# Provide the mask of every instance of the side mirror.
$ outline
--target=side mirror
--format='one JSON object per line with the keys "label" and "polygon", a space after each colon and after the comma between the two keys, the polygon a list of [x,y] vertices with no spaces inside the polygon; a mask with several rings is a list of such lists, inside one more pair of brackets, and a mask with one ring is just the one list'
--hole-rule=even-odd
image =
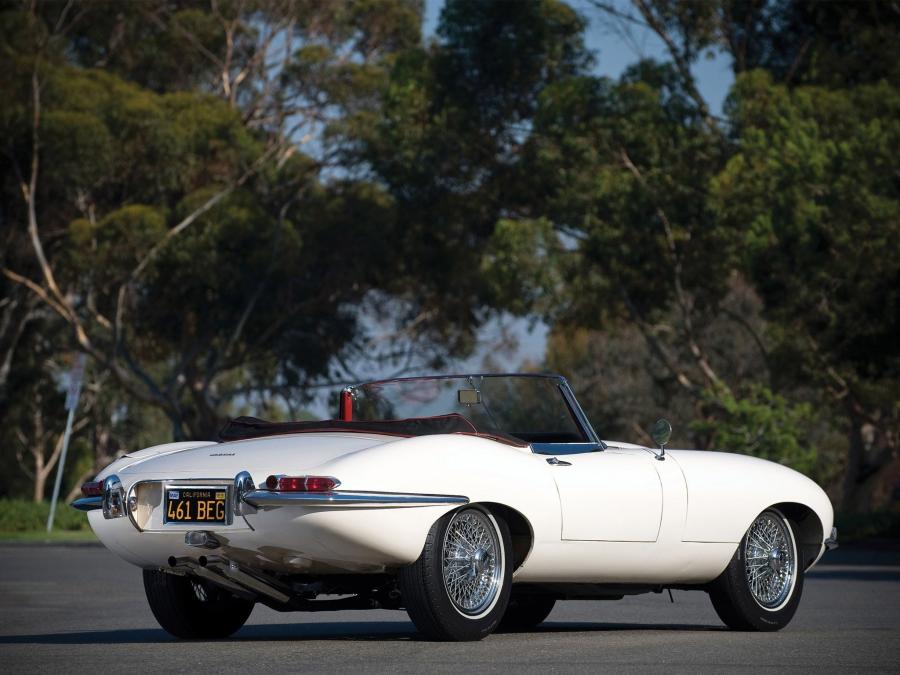
{"label": "side mirror", "polygon": [[665,455],[665,447],[668,443],[670,439],[672,431],[672,425],[665,419],[659,419],[654,425],[651,431],[651,437],[655,443],[659,446],[660,452],[655,458],[659,460],[663,460]]}

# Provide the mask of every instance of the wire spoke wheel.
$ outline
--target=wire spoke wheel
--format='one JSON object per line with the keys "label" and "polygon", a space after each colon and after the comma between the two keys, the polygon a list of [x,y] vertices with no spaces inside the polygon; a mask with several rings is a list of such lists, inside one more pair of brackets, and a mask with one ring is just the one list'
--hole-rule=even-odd
{"label": "wire spoke wheel", "polygon": [[470,509],[457,513],[450,522],[443,539],[442,554],[442,568],[444,585],[449,598],[457,610],[463,614],[473,616],[480,614],[490,607],[498,593],[503,579],[503,558],[498,534],[486,515],[479,511]]}
{"label": "wire spoke wheel", "polygon": [[771,512],[765,512],[756,518],[747,533],[744,549],[744,568],[747,585],[754,600],[765,609],[776,609],[785,603],[790,596],[795,581],[797,564],[793,538],[784,521]]}

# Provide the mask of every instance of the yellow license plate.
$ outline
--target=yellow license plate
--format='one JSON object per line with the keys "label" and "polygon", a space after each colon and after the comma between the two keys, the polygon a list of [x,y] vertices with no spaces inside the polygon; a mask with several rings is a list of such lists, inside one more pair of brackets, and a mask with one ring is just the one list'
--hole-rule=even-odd
{"label": "yellow license plate", "polygon": [[166,487],[166,508],[164,522],[169,523],[185,523],[226,524],[228,520],[227,497],[227,490],[222,488],[188,487],[170,487]]}

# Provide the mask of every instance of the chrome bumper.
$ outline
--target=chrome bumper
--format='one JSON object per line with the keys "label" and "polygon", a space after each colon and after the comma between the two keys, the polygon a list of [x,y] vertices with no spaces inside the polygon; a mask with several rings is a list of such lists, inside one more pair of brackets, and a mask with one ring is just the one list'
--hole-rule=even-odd
{"label": "chrome bumper", "polygon": [[75,500],[69,505],[74,508],[85,512],[102,508],[102,497],[98,496],[92,497],[83,497]]}
{"label": "chrome bumper", "polygon": [[457,495],[442,495],[407,493],[359,492],[348,491],[314,492],[280,492],[264,490],[253,490],[243,494],[243,501],[255,507],[270,507],[315,505],[326,506],[359,505],[388,506],[422,506],[456,504],[468,504],[469,498]]}
{"label": "chrome bumper", "polygon": [[827,551],[837,549],[838,545],[837,539],[838,535],[837,527],[833,527],[831,531],[831,536],[824,541],[824,545]]}
{"label": "chrome bumper", "polygon": [[[368,505],[380,507],[427,506],[440,505],[463,505],[469,502],[468,497],[457,495],[447,495],[362,491],[294,492],[284,492],[255,488],[249,473],[242,471],[234,479],[233,496],[234,514],[243,515],[242,505],[246,504],[256,508],[271,508],[289,506],[327,506]],[[117,476],[108,476],[104,482],[103,495],[80,498],[71,503],[71,507],[84,511],[103,509],[106,519],[126,516],[126,495]],[[128,511],[133,510],[135,496],[128,499]]]}

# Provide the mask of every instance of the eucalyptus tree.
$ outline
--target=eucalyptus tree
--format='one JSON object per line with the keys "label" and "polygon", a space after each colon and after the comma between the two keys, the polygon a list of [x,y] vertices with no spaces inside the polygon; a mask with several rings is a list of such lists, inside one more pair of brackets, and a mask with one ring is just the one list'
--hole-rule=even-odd
{"label": "eucalyptus tree", "polygon": [[121,3],[90,0],[78,3],[3,2],[0,18],[0,51],[6,65],[3,76],[4,199],[3,310],[4,382],[35,344],[26,328],[51,337],[57,351],[79,350],[91,355],[90,369],[108,373],[128,403],[161,410],[171,426],[158,437],[211,436],[230,408],[256,391],[282,391],[289,400],[297,397],[302,385],[328,375],[332,357],[361,337],[356,305],[386,272],[349,262],[378,250],[379,225],[392,209],[378,189],[352,177],[353,166],[345,165],[341,119],[380,105],[377,89],[396,52],[420,41],[421,6],[405,1],[318,3],[291,1]]}

